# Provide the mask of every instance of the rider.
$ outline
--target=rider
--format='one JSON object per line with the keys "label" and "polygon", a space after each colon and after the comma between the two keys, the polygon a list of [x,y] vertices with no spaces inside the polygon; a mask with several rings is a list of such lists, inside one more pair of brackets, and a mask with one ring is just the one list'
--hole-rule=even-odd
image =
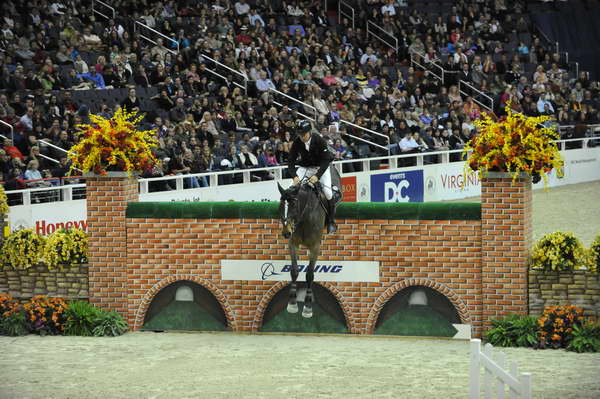
{"label": "rider", "polygon": [[333,154],[328,150],[328,146],[325,140],[318,134],[313,134],[311,123],[307,120],[302,120],[297,123],[299,131],[290,148],[288,160],[288,170],[293,179],[293,184],[298,185],[303,178],[309,178],[309,183],[314,184],[320,180],[328,204],[327,221],[326,220],[328,233],[333,233],[338,229],[334,220],[337,202],[333,192],[330,165],[334,158]]}

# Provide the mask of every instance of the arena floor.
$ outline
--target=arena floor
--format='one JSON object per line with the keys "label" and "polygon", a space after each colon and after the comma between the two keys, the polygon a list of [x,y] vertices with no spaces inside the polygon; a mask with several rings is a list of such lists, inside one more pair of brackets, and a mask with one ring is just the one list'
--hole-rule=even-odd
{"label": "arena floor", "polygon": [[[468,394],[469,343],[465,341],[428,340],[412,338],[387,338],[326,336],[250,335],[226,333],[165,333],[137,332],[114,338],[53,337],[28,336],[19,338],[0,337],[0,347],[4,348],[0,361],[0,398],[103,398],[146,398],[269,399],[342,398],[346,399],[387,398],[466,398]],[[517,360],[521,371],[532,371],[534,398],[591,399],[600,397],[600,354],[577,354],[560,350],[509,349],[505,350],[510,361]]]}
{"label": "arena floor", "polygon": [[[600,234],[600,181],[582,183],[552,188],[547,191],[537,189],[533,193],[533,237],[535,242],[545,234],[557,231],[570,231],[580,238],[585,246],[589,246],[596,235]],[[480,201],[480,197],[468,198],[452,202]]]}
{"label": "arena floor", "polygon": [[[114,338],[51,337],[28,336],[18,338],[0,337],[0,398],[103,398],[216,398],[250,399],[337,398],[464,398],[468,396],[469,342],[459,341],[347,336],[252,335],[225,333],[165,333],[137,332]],[[505,348],[509,360],[518,361],[520,370],[532,372],[534,397],[548,399],[575,399],[600,398],[600,354],[578,354],[564,351]],[[573,231],[588,245],[600,230],[600,182],[581,184],[534,192],[534,234],[536,239],[546,233],[559,229]]]}

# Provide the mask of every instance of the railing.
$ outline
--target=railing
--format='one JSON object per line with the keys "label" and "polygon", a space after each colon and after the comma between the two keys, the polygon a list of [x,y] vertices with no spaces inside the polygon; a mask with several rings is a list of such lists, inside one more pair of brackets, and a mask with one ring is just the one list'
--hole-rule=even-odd
{"label": "railing", "polygon": [[382,137],[387,141],[387,146],[383,146],[360,138],[346,133],[347,135],[356,139],[367,142],[372,145],[376,146],[385,150],[387,150],[389,156],[391,154],[390,141],[389,136],[380,133],[345,120],[340,120],[339,122],[353,127],[364,131],[370,134]]}
{"label": "railing", "polygon": [[[482,91],[474,87],[474,86],[463,80],[459,80],[458,88],[460,93],[466,96],[472,97],[474,102],[492,112],[494,111],[494,102],[493,98],[486,94]],[[469,94],[463,90],[462,90],[461,86],[466,86],[472,90],[472,92],[476,92],[478,96],[485,98],[490,101],[489,106],[485,105],[477,99],[475,93]]]}
{"label": "railing", "polygon": [[[105,18],[106,19],[115,19],[116,13],[115,8],[100,0],[92,0],[92,15],[97,14]],[[96,9],[96,3],[100,4],[111,12],[112,16],[108,16],[104,14]]]}
{"label": "railing", "polygon": [[[440,164],[447,164],[451,162],[456,162],[456,158],[451,158],[452,153],[459,155],[463,152],[462,148],[457,150],[434,151],[397,155],[350,159],[332,162],[334,166],[338,169],[341,175],[352,172],[344,172],[343,165],[360,163],[363,171],[377,170],[379,161],[387,162],[389,169],[396,169],[402,166],[403,160],[414,159],[414,165],[418,167],[426,164],[426,159],[435,161]],[[285,177],[283,172],[287,169],[287,165],[272,167],[248,169],[239,169],[224,171],[216,171],[192,174],[139,179],[140,193],[148,193],[148,183],[154,181],[174,181],[177,189],[182,190],[184,186],[184,179],[191,177],[205,177],[211,187],[225,185],[218,180],[220,176],[231,175],[232,179],[236,175],[243,175],[242,183],[248,183],[252,181],[251,175],[260,172],[272,172],[275,179],[281,179]],[[31,192],[55,191],[61,194],[47,197],[62,201],[73,199],[85,199],[85,184],[77,184],[81,177],[62,178],[63,185],[69,180],[75,180],[74,184],[54,187],[8,191],[9,196],[9,205],[26,204],[31,204]],[[587,137],[585,138],[561,140],[557,141],[560,150],[568,150],[564,144],[571,142],[582,142],[582,148],[589,147],[590,143],[598,140],[598,138]],[[347,134],[349,136],[372,145],[377,145],[357,137]],[[20,198],[14,199],[15,195]]]}
{"label": "railing", "polygon": [[[304,107],[311,110],[313,112],[314,118],[308,117],[306,115],[300,114],[304,117],[306,117],[314,121],[316,121],[318,116],[318,112],[316,108],[312,105],[299,100],[289,95],[275,89],[270,88],[269,91],[278,95],[280,95],[299,104]],[[276,103],[280,105],[282,104]]]}
{"label": "railing", "polygon": [[[13,142],[13,146],[14,144],[14,129],[12,125],[3,121],[4,120],[0,120],[0,124],[1,124],[8,127],[10,129],[11,135],[11,139]],[[2,135],[1,134],[2,138],[7,138],[6,136]]]}
{"label": "railing", "polygon": [[[367,39],[371,35],[378,39],[383,43],[391,48],[395,50],[396,54],[398,54],[398,39],[390,34],[381,27],[371,21],[367,21]],[[382,34],[384,36],[378,36]]]}
{"label": "railing", "polygon": [[204,53],[203,54],[202,52],[201,57],[227,70],[233,74],[241,78],[243,83],[243,85],[238,83],[234,81],[231,82],[244,90],[246,95],[247,93],[248,77],[242,73],[216,60],[210,57]]}
{"label": "railing", "polygon": [[[410,50],[409,52],[410,56],[411,66],[417,65],[417,66],[426,71],[427,71],[443,83],[444,85],[445,75],[446,72],[443,67],[433,62],[429,62],[425,60],[425,55],[415,50]],[[435,71],[427,67],[429,66],[435,67]],[[416,61],[415,58],[419,59],[419,61]]]}
{"label": "railing", "polygon": [[[150,27],[147,25],[138,21],[135,21],[134,26],[134,32],[138,32],[138,28],[139,29],[146,29],[160,36],[170,42],[175,44],[177,50],[173,50],[166,46],[164,46],[166,50],[175,55],[178,55],[180,47],[179,42]],[[146,32],[139,32],[139,36],[144,39],[156,45],[158,43],[144,34]]]}
{"label": "railing", "polygon": [[[353,31],[355,28],[355,11],[353,7],[351,6],[346,2],[342,0],[338,1],[338,24],[341,24],[342,15],[343,16],[351,19],[352,27]],[[345,7],[345,10],[342,8]],[[349,9],[349,13],[347,13],[348,11]],[[327,7],[324,8],[327,9]]]}
{"label": "railing", "polygon": [[509,367],[510,371],[505,370],[506,356],[503,352],[498,352],[496,362],[492,358],[493,346],[487,342],[482,353],[481,348],[481,340],[472,338],[470,346],[471,355],[470,364],[470,388],[469,399],[479,399],[481,386],[480,377],[480,368],[483,367],[485,371],[483,383],[484,394],[486,399],[492,399],[492,390],[493,378],[497,379],[497,397],[503,399],[505,395],[506,386],[508,386],[509,394],[511,399],[517,398],[528,399],[532,397],[532,373],[522,373],[518,374],[518,367],[515,361],[511,362]]}

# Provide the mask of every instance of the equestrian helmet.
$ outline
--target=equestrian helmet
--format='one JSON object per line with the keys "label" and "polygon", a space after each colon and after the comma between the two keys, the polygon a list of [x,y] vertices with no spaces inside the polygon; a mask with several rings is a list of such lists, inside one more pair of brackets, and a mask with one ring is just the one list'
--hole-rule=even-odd
{"label": "equestrian helmet", "polygon": [[312,127],[310,122],[307,120],[302,120],[297,123],[297,124],[300,131],[299,135],[304,135],[305,133],[310,132],[312,131]]}

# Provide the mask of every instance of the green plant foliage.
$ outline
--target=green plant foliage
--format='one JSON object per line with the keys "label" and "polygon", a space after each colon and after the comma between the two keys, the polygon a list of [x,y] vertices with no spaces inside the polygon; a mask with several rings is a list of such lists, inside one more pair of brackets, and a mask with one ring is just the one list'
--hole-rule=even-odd
{"label": "green plant foliage", "polygon": [[573,326],[572,338],[567,347],[568,350],[574,351],[579,353],[586,352],[600,352],[600,323],[587,322],[582,326],[577,325]]}
{"label": "green plant foliage", "polygon": [[486,341],[490,343],[494,346],[509,347],[532,347],[537,343],[538,325],[536,317],[531,316],[513,315],[509,315],[502,319],[492,319],[492,328],[485,333]]}
{"label": "green plant foliage", "polygon": [[67,318],[65,325],[64,331],[66,335],[87,336],[91,336],[94,328],[96,324],[96,320],[99,312],[99,309],[88,303],[83,301],[72,301],[68,306],[65,313]]}
{"label": "green plant foliage", "polygon": [[115,312],[110,312],[102,310],[99,310],[96,315],[94,322],[95,326],[92,331],[93,335],[98,337],[103,336],[110,336],[112,337],[121,335],[128,331],[128,327],[127,324],[119,314]]}
{"label": "green plant foliage", "polygon": [[25,316],[22,312],[12,312],[6,316],[0,316],[0,335],[16,336],[26,335],[28,331],[26,323]]}

